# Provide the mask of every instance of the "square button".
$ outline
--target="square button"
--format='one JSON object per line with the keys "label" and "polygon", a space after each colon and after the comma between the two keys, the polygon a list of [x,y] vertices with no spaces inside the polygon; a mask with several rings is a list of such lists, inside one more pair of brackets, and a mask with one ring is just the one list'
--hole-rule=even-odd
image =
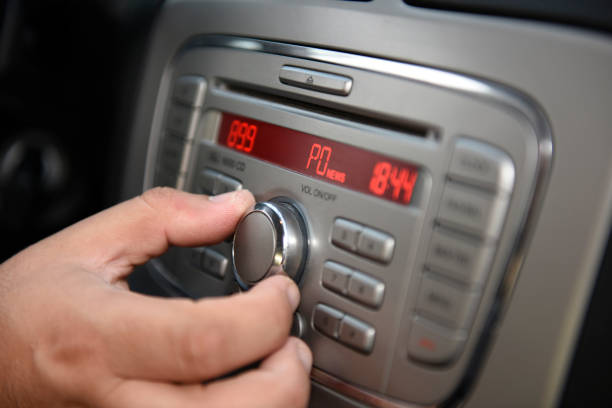
{"label": "square button", "polygon": [[357,243],[360,235],[363,230],[363,226],[357,223],[341,218],[337,218],[334,222],[332,233],[332,240],[333,244],[353,252],[357,251]]}
{"label": "square button", "polygon": [[446,326],[454,328],[465,328],[470,325],[479,300],[479,292],[475,291],[468,291],[437,277],[433,277],[431,273],[425,273],[422,279],[417,300],[417,309],[421,315],[430,317]]}
{"label": "square button", "polygon": [[382,304],[385,288],[384,284],[378,280],[356,271],[350,278],[348,289],[348,296],[352,299],[365,305],[377,308]]}
{"label": "square button", "polygon": [[211,249],[207,248],[204,252],[202,256],[202,267],[203,271],[218,278],[223,279],[226,273],[228,262],[227,258],[221,254]]}
{"label": "square button", "polygon": [[323,304],[316,304],[313,314],[313,323],[316,329],[330,337],[337,338],[340,324],[340,322],[344,316],[344,313]]}
{"label": "square button", "polygon": [[358,254],[383,263],[388,263],[392,258],[395,242],[394,238],[388,234],[369,228],[364,228],[358,239],[357,248]]}
{"label": "square button", "polygon": [[347,295],[349,279],[353,272],[350,268],[335,262],[328,261],[323,265],[322,278],[322,284],[324,287],[340,294]]}
{"label": "square button", "polygon": [[340,324],[339,333],[338,337],[339,341],[355,349],[364,353],[370,353],[373,349],[375,337],[375,329],[371,326],[361,321],[350,316],[344,316]]}

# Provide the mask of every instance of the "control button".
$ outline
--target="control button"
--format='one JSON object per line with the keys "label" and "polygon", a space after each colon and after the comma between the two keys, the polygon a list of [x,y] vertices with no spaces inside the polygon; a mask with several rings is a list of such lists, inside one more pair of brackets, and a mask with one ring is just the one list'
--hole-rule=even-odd
{"label": "control button", "polygon": [[348,297],[356,301],[375,308],[379,307],[382,303],[384,295],[385,287],[384,283],[359,272],[354,272],[350,278],[348,288]]}
{"label": "control button", "polygon": [[455,328],[463,328],[469,326],[479,300],[479,293],[474,291],[467,291],[444,281],[433,277],[431,273],[427,273],[423,275],[417,301],[417,310],[424,315],[438,320],[444,325]]}
{"label": "control button", "polygon": [[487,144],[468,139],[461,139],[456,143],[451,162],[449,173],[451,178],[455,178],[470,182],[489,189],[506,192],[511,192],[514,184],[515,172],[513,163],[509,156],[504,152]]}
{"label": "control button", "polygon": [[459,353],[466,339],[466,334],[464,330],[449,330],[425,319],[418,316],[414,318],[408,339],[408,354],[410,358],[429,364],[445,364],[451,362]]}
{"label": "control button", "polygon": [[159,162],[160,167],[172,169],[176,169],[177,173],[179,171],[183,156],[183,152],[185,147],[185,143],[183,139],[167,134],[166,134],[161,144],[159,155]]}
{"label": "control button", "polygon": [[322,285],[328,289],[341,294],[346,295],[348,291],[348,286],[349,278],[353,272],[351,269],[345,266],[331,261],[326,261],[323,267],[322,276]]}
{"label": "control button", "polygon": [[224,256],[216,251],[208,248],[203,252],[201,263],[202,270],[207,273],[221,279],[225,277],[226,272],[228,263],[228,259]]}
{"label": "control button", "polygon": [[199,174],[198,181],[199,192],[205,194],[209,195],[213,194],[215,187],[216,180],[219,173],[213,170],[209,169],[205,169]]}
{"label": "control button", "polygon": [[206,82],[204,78],[200,76],[190,75],[180,77],[176,80],[173,91],[173,97],[175,100],[194,107],[200,107],[202,106],[206,89]]}
{"label": "control button", "polygon": [[371,326],[350,316],[344,316],[340,323],[339,333],[338,337],[339,341],[364,353],[370,353],[373,349],[375,337],[375,329]]}
{"label": "control button", "polygon": [[188,252],[188,261],[191,266],[200,270],[202,267],[202,257],[205,250],[205,248],[203,247],[198,247],[196,248],[190,248]]}
{"label": "control button", "polygon": [[211,195],[217,195],[232,191],[241,190],[243,186],[239,180],[232,178],[221,173],[210,169],[204,169],[200,174],[198,180],[198,187],[200,193]]}
{"label": "control button", "polygon": [[277,274],[285,274],[298,282],[304,269],[307,251],[307,240],[305,224],[299,211],[294,204],[283,198],[276,198],[266,202],[259,202],[241,220],[236,229],[232,247],[235,277],[242,288],[246,289],[265,278]]}
{"label": "control button", "polygon": [[442,223],[462,228],[485,237],[494,239],[498,237],[501,231],[508,203],[507,197],[493,196],[478,190],[460,186],[453,183],[447,183],[443,193],[438,214],[438,219]]}
{"label": "control button", "polygon": [[238,180],[222,174],[217,174],[216,181],[214,186],[213,193],[215,195],[221,194],[233,191],[242,190],[242,183]]}
{"label": "control button", "polygon": [[279,78],[282,83],[294,86],[342,96],[346,96],[350,93],[352,86],[352,79],[345,76],[318,71],[291,66],[283,66],[280,71]]}
{"label": "control button", "polygon": [[357,245],[359,237],[364,228],[362,225],[338,217],[334,222],[332,233],[332,242],[336,245],[353,252],[357,252]]}
{"label": "control button", "polygon": [[391,259],[393,254],[395,242],[393,237],[385,233],[369,228],[364,228],[364,229],[359,236],[357,246],[357,252],[359,254],[377,261],[388,263]]}
{"label": "control button", "polygon": [[178,135],[188,140],[192,138],[195,128],[195,123],[198,112],[180,105],[174,104],[169,107],[166,123],[166,128],[172,131]]}
{"label": "control button", "polygon": [[486,278],[494,250],[493,246],[484,244],[474,239],[437,228],[433,231],[426,262],[427,266],[444,275],[468,284],[482,284]]}
{"label": "control button", "polygon": [[296,337],[301,338],[304,336],[306,329],[306,323],[304,318],[301,313],[297,312],[296,312],[293,317],[292,326],[290,331],[290,335]]}
{"label": "control button", "polygon": [[321,332],[333,338],[337,338],[339,332],[340,322],[344,316],[344,313],[323,304],[317,304],[314,309],[313,314],[313,323],[315,328]]}

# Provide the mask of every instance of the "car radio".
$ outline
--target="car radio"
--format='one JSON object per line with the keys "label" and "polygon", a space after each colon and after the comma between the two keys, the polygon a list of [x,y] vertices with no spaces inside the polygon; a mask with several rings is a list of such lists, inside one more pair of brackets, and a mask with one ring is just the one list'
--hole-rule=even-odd
{"label": "car radio", "polygon": [[312,347],[314,358],[313,380],[346,395],[379,407],[438,404],[464,391],[473,377],[518,273],[552,153],[550,131],[537,105],[524,94],[497,83],[429,67],[332,50],[239,37],[209,35],[193,38],[175,56],[160,84],[148,154],[145,188],[164,184],[200,194],[217,194],[246,187],[259,202],[240,222],[234,240],[199,248],[173,248],[147,266],[171,292],[195,297],[218,296],[246,288],[280,269],[295,278],[303,298],[296,317],[297,333]]}

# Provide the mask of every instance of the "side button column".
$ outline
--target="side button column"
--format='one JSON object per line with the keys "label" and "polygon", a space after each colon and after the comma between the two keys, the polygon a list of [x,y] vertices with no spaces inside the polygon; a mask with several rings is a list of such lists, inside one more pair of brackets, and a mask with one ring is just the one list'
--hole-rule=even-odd
{"label": "side button column", "polygon": [[465,331],[461,330],[451,330],[431,322],[419,317],[414,317],[412,327],[408,339],[408,354],[410,358],[430,364],[445,364],[450,362],[457,356],[463,345],[467,337]]}

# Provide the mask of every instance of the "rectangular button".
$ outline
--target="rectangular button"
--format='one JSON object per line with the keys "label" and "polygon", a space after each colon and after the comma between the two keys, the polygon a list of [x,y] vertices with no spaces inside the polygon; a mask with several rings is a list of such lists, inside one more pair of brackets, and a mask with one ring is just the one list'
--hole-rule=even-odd
{"label": "rectangular button", "polygon": [[358,239],[357,248],[357,253],[371,259],[385,263],[389,263],[392,258],[395,242],[393,237],[388,234],[369,228],[364,228]]}
{"label": "rectangular button", "polygon": [[213,194],[216,195],[225,193],[233,191],[242,190],[242,183],[238,180],[225,175],[219,173],[216,178],[215,185],[214,184]]}
{"label": "rectangular button", "polygon": [[194,134],[197,117],[197,111],[177,104],[172,104],[169,108],[166,120],[166,128],[172,131],[184,139],[191,140]]}
{"label": "rectangular button", "polygon": [[342,96],[346,96],[350,93],[352,86],[352,79],[345,76],[318,71],[291,66],[283,66],[280,71],[279,78],[282,83],[294,86]]}
{"label": "rectangular button", "polygon": [[385,288],[384,283],[359,272],[354,272],[350,278],[348,288],[348,296],[352,299],[365,305],[377,308],[382,304]]}
{"label": "rectangular button", "polygon": [[340,324],[340,322],[344,316],[344,313],[323,304],[317,304],[314,309],[313,314],[313,322],[316,329],[325,334],[333,338],[337,338]]}
{"label": "rectangular button", "polygon": [[183,152],[185,148],[185,141],[181,138],[166,134],[162,140],[159,153],[159,161],[162,162],[171,163],[176,166],[177,170],[179,168],[183,157]]}
{"label": "rectangular button", "polygon": [[361,321],[350,316],[344,316],[340,324],[338,340],[344,344],[364,353],[370,353],[373,349],[375,338],[375,329],[371,326]]}
{"label": "rectangular button", "polygon": [[479,300],[479,292],[473,291],[467,291],[460,288],[445,281],[433,277],[431,273],[427,273],[423,275],[418,294],[417,305],[417,310],[424,315],[438,320],[445,325],[454,328],[463,328],[469,326]]}
{"label": "rectangular button", "polygon": [[427,266],[444,275],[468,284],[482,284],[485,280],[487,275],[494,251],[494,247],[471,238],[437,228],[433,232],[432,238],[430,243],[426,262]]}
{"label": "rectangular button", "polygon": [[214,189],[217,178],[219,173],[213,170],[209,169],[205,169],[199,174],[197,182],[198,189],[198,193],[210,195],[213,194]]}
{"label": "rectangular button", "polygon": [[332,233],[332,241],[335,245],[356,253],[358,239],[364,227],[357,223],[340,218],[337,218],[334,222]]}
{"label": "rectangular button", "polygon": [[494,147],[487,144],[468,139],[461,139],[456,143],[451,162],[449,173],[452,178],[460,179],[496,191],[511,192],[513,188],[515,176],[515,172],[513,163],[510,157],[504,152]]}
{"label": "rectangular button", "polygon": [[173,91],[173,97],[175,100],[193,107],[200,107],[202,106],[206,89],[206,82],[204,77],[192,75],[188,75],[180,77],[176,80]]}
{"label": "rectangular button", "polygon": [[417,310],[424,315],[438,320],[446,326],[457,328],[464,328],[470,325],[480,297],[479,292],[473,291],[467,291],[440,279],[433,277],[431,273],[425,273],[422,278],[417,301]]}
{"label": "rectangular button", "polygon": [[408,339],[408,354],[410,358],[429,364],[439,365],[449,363],[459,354],[466,339],[466,334],[464,330],[451,330],[438,325],[419,316],[414,318]]}
{"label": "rectangular button", "polygon": [[326,261],[323,267],[322,276],[322,285],[326,288],[341,294],[346,295],[348,290],[348,284],[351,274],[353,273],[351,269],[343,265],[330,261]]}
{"label": "rectangular button", "polygon": [[482,191],[466,187],[461,186],[451,182],[447,182],[442,197],[438,214],[438,218],[441,223],[457,227],[479,235],[485,238],[496,239],[500,234],[503,224],[508,203],[508,199],[504,196],[494,196]]}
{"label": "rectangular button", "polygon": [[214,250],[207,248],[204,252],[202,256],[202,270],[207,273],[221,279],[225,277],[226,272],[228,263],[228,259],[224,256]]}
{"label": "rectangular button", "polygon": [[203,256],[205,249],[204,247],[199,247],[195,248],[190,248],[188,252],[189,256],[189,257],[188,261],[190,265],[199,270],[203,269],[202,268],[202,262]]}

